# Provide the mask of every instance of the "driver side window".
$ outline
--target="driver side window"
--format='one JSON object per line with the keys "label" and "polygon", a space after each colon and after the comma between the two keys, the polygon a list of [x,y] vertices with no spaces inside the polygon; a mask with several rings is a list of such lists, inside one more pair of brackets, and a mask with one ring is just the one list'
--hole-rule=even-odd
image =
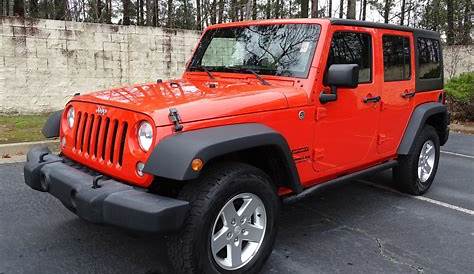
{"label": "driver side window", "polygon": [[328,59],[327,68],[333,64],[359,64],[359,83],[368,83],[372,81],[372,43],[370,34],[357,32],[335,32],[332,39],[329,57]]}

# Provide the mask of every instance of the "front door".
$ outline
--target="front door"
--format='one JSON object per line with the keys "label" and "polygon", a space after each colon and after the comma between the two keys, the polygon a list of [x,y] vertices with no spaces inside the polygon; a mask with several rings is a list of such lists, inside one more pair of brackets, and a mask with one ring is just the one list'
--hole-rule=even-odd
{"label": "front door", "polygon": [[374,57],[374,43],[376,31],[368,28],[350,27],[351,31],[347,31],[347,27],[333,26],[330,31],[332,38],[331,42],[325,45],[330,48],[326,58],[326,64],[322,65],[327,69],[332,64],[358,64],[360,69],[359,76],[359,84],[357,88],[337,88],[337,100],[326,104],[316,103],[315,147],[313,153],[313,167],[321,176],[330,175],[342,170],[346,171],[367,164],[376,153],[376,140],[380,109],[380,95],[374,75],[374,68],[380,65]]}
{"label": "front door", "polygon": [[383,56],[383,73],[377,74],[378,80],[380,84],[382,101],[381,105],[380,126],[378,136],[378,152],[384,156],[390,156],[395,154],[412,111],[413,105],[413,99],[415,95],[414,52],[414,46],[412,33],[381,29],[378,32],[378,39],[382,42],[380,46],[377,50],[379,56]]}

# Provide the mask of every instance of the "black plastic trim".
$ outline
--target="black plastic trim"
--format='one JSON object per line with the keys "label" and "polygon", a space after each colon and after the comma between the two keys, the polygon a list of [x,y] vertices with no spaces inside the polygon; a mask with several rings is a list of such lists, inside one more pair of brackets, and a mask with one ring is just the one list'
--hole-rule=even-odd
{"label": "black plastic trim", "polygon": [[[420,105],[415,108],[412,114],[397,152],[400,155],[408,155],[411,153],[414,141],[417,136],[424,126],[428,118],[433,115],[441,113],[445,113],[445,122],[447,118],[449,121],[449,116],[446,105],[439,103],[432,102],[430,103],[425,103]],[[449,132],[447,127],[449,122],[442,126],[446,127],[445,131]],[[444,144],[448,138],[446,136],[445,140],[440,140]]]}
{"label": "black plastic trim", "polygon": [[391,24],[379,23],[366,21],[346,19],[332,18],[329,19],[332,25],[342,25],[353,26],[373,28],[384,29],[412,32],[417,32],[421,33],[425,35],[439,35],[438,33],[433,31],[421,29],[413,28],[405,26],[395,25]]}
{"label": "black plastic trim", "polygon": [[59,137],[60,131],[60,123],[63,111],[64,110],[61,110],[54,112],[49,116],[42,129],[42,133],[46,138],[50,138]]}
{"label": "black plastic trim", "polygon": [[[25,184],[38,191],[48,192],[62,202],[65,207],[82,218],[94,223],[112,225],[130,230],[153,233],[161,233],[180,230],[187,216],[189,208],[189,202],[151,193],[145,189],[130,186],[118,181],[98,175],[78,167],[79,163],[69,164],[70,160],[66,158],[52,154],[46,147],[34,147],[28,152],[27,161],[24,167]],[[100,180],[100,184],[93,185],[96,180]]]}
{"label": "black plastic trim", "polygon": [[286,204],[290,204],[294,203],[314,194],[316,192],[343,184],[351,180],[377,173],[384,170],[397,166],[399,163],[395,160],[390,160],[390,161],[359,171],[336,178],[322,183],[318,183],[317,185],[310,187],[306,189],[302,192],[296,195],[294,195],[283,198],[283,202]]}
{"label": "black plastic trim", "polygon": [[288,185],[292,190],[298,193],[302,190],[298,173],[288,145],[285,139],[282,135],[270,128],[262,124],[252,123],[243,124],[223,126],[208,128],[185,132],[169,136],[160,141],[153,151],[145,165],[144,172],[152,174],[159,177],[182,181],[194,179],[198,178],[200,173],[196,172],[191,169],[191,163],[193,159],[198,158],[202,160],[206,163],[215,158],[223,155],[248,149],[266,146],[274,146],[280,152],[280,156],[284,163],[289,180]]}

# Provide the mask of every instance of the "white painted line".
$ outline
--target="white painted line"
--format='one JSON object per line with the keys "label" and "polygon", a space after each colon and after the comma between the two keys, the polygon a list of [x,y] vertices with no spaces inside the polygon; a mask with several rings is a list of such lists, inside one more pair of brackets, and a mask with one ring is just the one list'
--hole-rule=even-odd
{"label": "white painted line", "polygon": [[381,189],[399,194],[403,196],[412,198],[423,201],[440,206],[470,215],[474,216],[474,210],[472,210],[461,207],[447,203],[432,199],[427,197],[421,196],[415,196],[403,193],[389,187],[376,184],[372,182],[364,180],[356,180],[359,182]]}
{"label": "white painted line", "polygon": [[452,155],[462,157],[473,159],[474,159],[474,156],[462,154],[453,152],[445,151],[441,151],[441,153],[448,154],[448,155]]}

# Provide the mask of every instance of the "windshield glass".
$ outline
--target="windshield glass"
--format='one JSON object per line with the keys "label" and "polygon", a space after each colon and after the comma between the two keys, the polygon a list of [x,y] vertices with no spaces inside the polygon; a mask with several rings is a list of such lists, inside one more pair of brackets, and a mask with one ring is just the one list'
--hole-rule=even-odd
{"label": "windshield glass", "polygon": [[188,71],[211,71],[228,72],[251,73],[250,70],[260,74],[306,78],[309,70],[310,65],[320,32],[320,26],[316,24],[282,24],[278,25],[265,25],[223,28],[210,30],[205,33],[188,67]]}

